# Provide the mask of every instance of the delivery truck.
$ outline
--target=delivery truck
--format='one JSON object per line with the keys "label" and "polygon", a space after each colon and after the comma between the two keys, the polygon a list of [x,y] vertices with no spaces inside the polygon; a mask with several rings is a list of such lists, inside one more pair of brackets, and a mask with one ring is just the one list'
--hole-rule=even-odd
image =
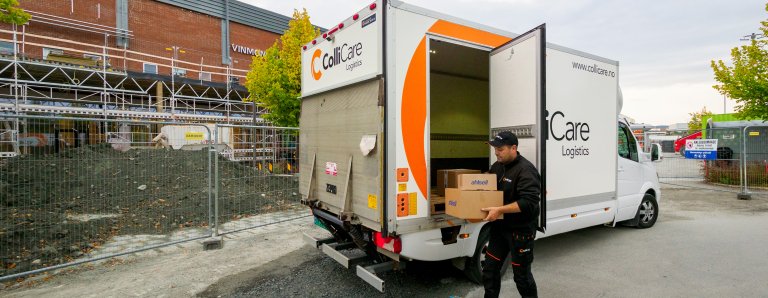
{"label": "delivery truck", "polygon": [[523,34],[516,34],[393,0],[377,0],[302,47],[302,84],[299,155],[301,171],[299,188],[303,204],[309,206],[317,224],[331,232],[327,240],[305,235],[305,239],[382,292],[386,285],[378,273],[401,268],[412,260],[431,261],[450,260],[472,280],[479,282],[489,235],[484,221],[455,217],[442,212],[433,194],[437,191],[438,172],[448,169],[469,169],[485,172],[495,160],[492,150],[485,142],[501,131],[513,131],[519,138],[519,152],[538,167],[542,180],[541,209],[538,238],[592,226],[626,224],[646,228],[652,226],[659,214],[660,187],[651,156],[641,151],[625,120],[620,119],[621,101],[618,62],[546,42],[546,25],[541,25]]}

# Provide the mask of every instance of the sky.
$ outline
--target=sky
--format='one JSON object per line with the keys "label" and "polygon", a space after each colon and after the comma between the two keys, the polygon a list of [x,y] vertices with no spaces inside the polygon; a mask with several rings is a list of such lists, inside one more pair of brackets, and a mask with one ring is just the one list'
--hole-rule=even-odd
{"label": "sky", "polygon": [[[690,118],[689,113],[706,108],[714,113],[733,112],[736,101],[725,99],[712,86],[716,84],[710,64],[712,60],[723,60],[730,66],[730,49],[749,43],[741,40],[744,36],[759,31],[760,21],[768,19],[765,9],[766,2],[754,0],[719,1],[715,0],[649,0],[645,1],[629,0],[406,0],[407,3],[515,33],[523,33],[542,23],[547,24],[547,41],[553,43],[619,61],[620,84],[624,98],[623,113],[641,123],[664,125],[687,122]],[[310,0],[240,0],[252,5],[290,16],[294,9],[306,8],[313,24],[329,29],[373,1]]]}

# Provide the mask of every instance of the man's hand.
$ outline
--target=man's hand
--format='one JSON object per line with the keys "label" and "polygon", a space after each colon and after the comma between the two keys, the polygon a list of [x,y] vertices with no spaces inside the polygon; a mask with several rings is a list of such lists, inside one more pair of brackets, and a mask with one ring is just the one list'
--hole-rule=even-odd
{"label": "man's hand", "polygon": [[483,211],[488,212],[488,213],[487,217],[483,220],[491,222],[497,220],[498,217],[503,213],[501,209],[503,208],[501,207],[488,207],[480,209]]}

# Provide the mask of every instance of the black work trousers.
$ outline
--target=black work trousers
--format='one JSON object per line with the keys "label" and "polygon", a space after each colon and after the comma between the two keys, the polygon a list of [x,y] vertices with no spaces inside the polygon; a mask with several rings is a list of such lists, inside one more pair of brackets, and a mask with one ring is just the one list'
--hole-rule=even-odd
{"label": "black work trousers", "polygon": [[[491,226],[490,235],[490,241],[487,249],[485,266],[483,268],[483,279],[485,290],[485,297],[499,297],[501,284],[501,269],[506,261],[510,261],[513,270],[514,278],[518,291],[522,297],[537,297],[537,289],[535,281],[531,271],[531,267],[534,257],[533,253],[534,241],[536,234],[535,230],[525,228],[517,229],[509,229],[499,224],[495,224]],[[511,255],[509,259],[505,260],[508,254]]]}

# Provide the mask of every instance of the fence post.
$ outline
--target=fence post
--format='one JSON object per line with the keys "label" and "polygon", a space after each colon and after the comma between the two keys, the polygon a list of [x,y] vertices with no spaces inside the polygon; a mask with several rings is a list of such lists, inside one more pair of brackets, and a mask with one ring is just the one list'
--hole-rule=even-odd
{"label": "fence post", "polygon": [[[212,234],[210,238],[203,241],[204,250],[219,249],[223,248],[223,239],[219,234],[218,204],[219,190],[219,172],[217,147],[218,143],[218,137],[217,133],[219,128],[216,123],[212,132],[209,126],[204,126],[208,131],[209,153],[208,155],[209,159],[208,165],[209,169],[208,173],[209,181],[208,191],[209,193],[209,226],[213,226]],[[213,222],[211,223],[211,198],[213,201],[213,208],[212,212],[213,216]],[[213,178],[210,177],[213,173]],[[213,196],[210,195],[212,191]]]}
{"label": "fence post", "polygon": [[737,194],[737,198],[741,200],[751,200],[751,193],[749,193],[747,185],[747,161],[746,130],[751,126],[745,126],[742,132],[742,150],[741,165],[740,169],[742,177],[742,183],[743,187],[741,193]]}
{"label": "fence post", "polygon": [[219,131],[220,129],[219,124],[215,124],[214,126],[213,137],[214,135],[212,142],[214,146],[212,157],[214,161],[214,221],[215,228],[214,232],[214,236],[219,236],[219,227],[220,223],[219,216],[219,187],[220,183],[218,149],[220,136],[219,135]]}

